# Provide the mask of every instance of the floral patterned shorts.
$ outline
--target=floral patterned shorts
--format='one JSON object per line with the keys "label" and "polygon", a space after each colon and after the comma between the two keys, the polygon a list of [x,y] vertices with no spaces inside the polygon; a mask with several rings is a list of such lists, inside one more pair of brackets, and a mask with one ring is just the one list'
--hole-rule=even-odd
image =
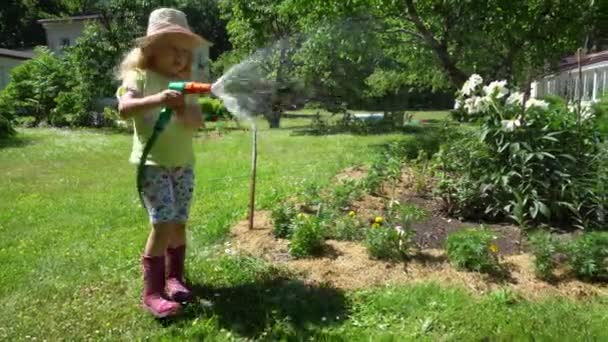
{"label": "floral patterned shorts", "polygon": [[149,214],[150,220],[153,224],[170,222],[177,223],[186,223],[188,219],[190,206],[192,198],[194,185],[194,173],[192,167],[177,167],[145,166],[143,173],[143,199]]}

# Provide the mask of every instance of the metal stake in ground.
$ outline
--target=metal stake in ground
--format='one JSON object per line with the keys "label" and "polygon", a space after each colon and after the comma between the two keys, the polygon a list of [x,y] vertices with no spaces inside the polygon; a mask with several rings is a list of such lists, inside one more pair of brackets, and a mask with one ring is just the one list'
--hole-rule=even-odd
{"label": "metal stake in ground", "polygon": [[252,134],[253,138],[252,145],[252,163],[251,176],[250,195],[249,218],[249,230],[252,230],[254,225],[255,198],[256,180],[257,158],[257,129],[254,125]]}

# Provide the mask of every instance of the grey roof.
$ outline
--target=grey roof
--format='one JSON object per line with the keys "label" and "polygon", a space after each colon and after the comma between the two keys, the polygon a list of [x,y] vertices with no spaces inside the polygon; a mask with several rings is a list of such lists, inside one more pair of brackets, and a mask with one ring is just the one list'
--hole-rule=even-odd
{"label": "grey roof", "polygon": [[42,24],[47,23],[69,22],[74,21],[79,21],[97,19],[101,18],[101,16],[97,14],[93,15],[89,15],[77,16],[60,18],[44,19],[38,20],[38,23]]}
{"label": "grey roof", "polygon": [[13,50],[0,48],[0,56],[13,58],[17,59],[21,59],[25,60],[26,59],[30,59],[34,57],[34,55],[32,52],[22,51]]}
{"label": "grey roof", "polygon": [[[584,55],[581,56],[581,66],[591,65],[597,63],[604,61],[608,61],[608,50],[602,51]],[[578,66],[578,60],[577,55],[572,55],[574,56],[569,56],[563,59],[562,60],[559,66],[561,71],[568,70],[574,68]]]}

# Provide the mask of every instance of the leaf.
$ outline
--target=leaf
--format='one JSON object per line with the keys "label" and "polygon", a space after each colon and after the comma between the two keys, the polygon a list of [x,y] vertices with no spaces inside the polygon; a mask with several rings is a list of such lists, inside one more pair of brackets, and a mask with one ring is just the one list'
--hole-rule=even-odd
{"label": "leaf", "polygon": [[551,214],[550,209],[542,202],[538,201],[535,203],[538,203],[540,212],[547,218],[550,218]]}

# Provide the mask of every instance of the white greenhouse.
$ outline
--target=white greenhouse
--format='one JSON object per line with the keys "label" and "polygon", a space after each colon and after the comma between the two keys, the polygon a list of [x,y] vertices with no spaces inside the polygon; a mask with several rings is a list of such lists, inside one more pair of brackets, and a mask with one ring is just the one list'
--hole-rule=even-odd
{"label": "white greenhouse", "polygon": [[[541,98],[547,95],[556,95],[571,101],[579,98],[579,85],[578,78],[579,68],[576,55],[563,59],[556,73],[548,75],[532,84],[532,97]],[[604,94],[608,94],[608,50],[585,55],[581,58],[582,82],[582,100],[586,102],[595,102],[600,100]]]}

